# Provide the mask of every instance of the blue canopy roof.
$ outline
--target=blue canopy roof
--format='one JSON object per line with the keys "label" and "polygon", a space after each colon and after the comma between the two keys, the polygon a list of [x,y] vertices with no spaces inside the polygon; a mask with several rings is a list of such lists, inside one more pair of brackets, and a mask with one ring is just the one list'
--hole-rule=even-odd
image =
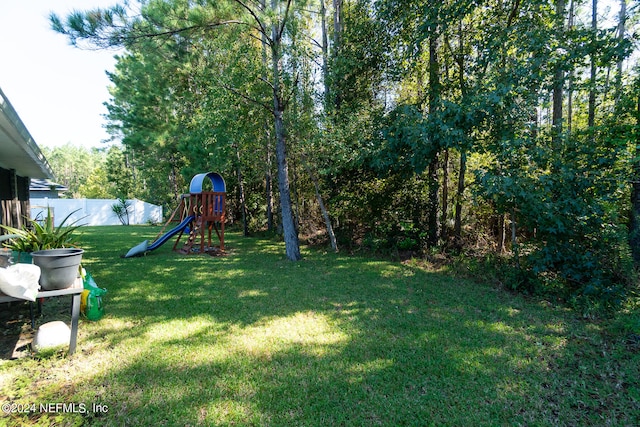
{"label": "blue canopy roof", "polygon": [[212,185],[212,191],[217,192],[226,192],[226,187],[225,182],[221,175],[217,173],[213,172],[203,173],[195,175],[191,180],[189,192],[192,193],[201,193],[203,188],[203,184],[207,178],[211,181]]}

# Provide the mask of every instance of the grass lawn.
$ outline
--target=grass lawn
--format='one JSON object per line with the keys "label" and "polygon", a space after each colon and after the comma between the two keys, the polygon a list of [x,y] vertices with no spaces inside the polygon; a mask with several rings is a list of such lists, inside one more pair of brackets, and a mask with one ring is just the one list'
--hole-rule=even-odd
{"label": "grass lawn", "polygon": [[[126,227],[85,227],[80,238],[86,251],[82,262],[100,286],[108,289],[105,317],[96,323],[81,319],[77,353],[69,358],[64,353],[0,361],[0,402],[35,405],[35,413],[0,414],[0,425],[189,426],[238,425],[293,426],[398,426],[595,425],[632,426],[640,424],[640,345],[600,323],[585,322],[570,311],[460,278],[450,271],[429,271],[416,265],[303,249],[304,260],[295,264],[284,259],[284,245],[274,240],[242,237],[235,233],[227,233],[228,256],[182,255],[171,252],[172,240],[145,257],[126,259],[119,257],[138,242],[155,237],[158,227],[134,226]],[[65,406],[43,413],[40,403],[75,403],[80,413],[65,413]],[[40,324],[61,308],[47,301]],[[93,412],[93,404],[101,404],[105,412]]]}

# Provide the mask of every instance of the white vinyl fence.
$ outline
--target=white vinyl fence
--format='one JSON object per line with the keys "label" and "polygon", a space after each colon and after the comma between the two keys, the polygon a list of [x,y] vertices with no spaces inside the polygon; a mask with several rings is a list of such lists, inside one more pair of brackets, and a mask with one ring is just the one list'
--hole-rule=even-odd
{"label": "white vinyl fence", "polygon": [[[112,206],[120,202],[114,199],[66,199],[30,198],[31,218],[46,218],[48,207],[52,212],[55,226],[59,226],[66,216],[72,214],[64,225],[68,225],[79,219],[77,224],[96,225],[120,225],[121,221],[113,211]],[[129,224],[162,223],[162,207],[131,198],[129,210]]]}

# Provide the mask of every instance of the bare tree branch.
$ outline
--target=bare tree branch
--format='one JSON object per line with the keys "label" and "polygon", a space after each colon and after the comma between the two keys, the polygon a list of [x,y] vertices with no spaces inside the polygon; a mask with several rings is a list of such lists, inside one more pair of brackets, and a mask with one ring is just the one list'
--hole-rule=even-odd
{"label": "bare tree branch", "polygon": [[194,30],[203,29],[205,30],[222,26],[233,24],[248,26],[251,28],[256,28],[251,25],[245,22],[237,20],[229,20],[227,21],[222,21],[205,25],[196,25],[175,29],[170,29],[165,31],[161,31],[153,33],[146,33],[135,35],[125,38],[125,40],[129,40],[136,41],[142,39],[174,35],[192,31]]}
{"label": "bare tree branch", "polygon": [[292,0],[288,0],[287,3],[284,16],[281,23],[280,28],[278,32],[278,39],[281,39],[284,32],[284,31],[290,10]]}
{"label": "bare tree branch", "polygon": [[272,45],[273,42],[269,36],[264,26],[264,24],[253,9],[244,2],[240,0],[236,0],[234,1],[243,8],[252,16],[256,23],[258,27],[258,31],[265,37],[269,45]]}
{"label": "bare tree branch", "polygon": [[274,91],[275,91],[275,87],[272,82],[269,81],[265,78],[261,76],[257,78],[266,84]]}
{"label": "bare tree branch", "polygon": [[273,114],[274,113],[274,109],[268,105],[249,96],[244,94],[238,90],[233,87],[221,82],[218,83],[225,89],[249,102],[253,103],[264,108]]}

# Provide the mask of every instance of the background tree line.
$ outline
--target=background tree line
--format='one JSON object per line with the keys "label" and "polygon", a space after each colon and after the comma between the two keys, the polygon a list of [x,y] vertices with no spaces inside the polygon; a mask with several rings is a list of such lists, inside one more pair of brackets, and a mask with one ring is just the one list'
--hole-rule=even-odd
{"label": "background tree line", "polygon": [[299,260],[298,237],[324,238],[335,248],[429,255],[435,251],[459,254],[506,254],[505,279],[511,288],[549,292],[590,310],[616,307],[634,286],[634,260],[639,261],[640,164],[638,151],[640,115],[637,52],[637,2],[626,0],[603,4],[573,0],[447,0],[439,2],[420,0],[293,0],[222,1],[153,0],[51,17],[52,26],[78,46],[124,47],[110,76],[112,84],[108,108],[112,134],[120,141],[134,191],[143,191],[147,200],[171,206],[195,173],[216,170],[227,178],[233,220],[241,221],[246,233],[266,229],[282,232],[288,259]]}
{"label": "background tree line", "polygon": [[153,195],[143,188],[136,188],[134,184],[135,173],[131,167],[131,163],[122,147],[115,145],[108,148],[86,148],[68,143],[62,146],[52,147],[42,147],[43,152],[53,169],[58,183],[65,186],[69,189],[61,197],[74,198],[90,198],[97,199],[128,198],[153,199]]}

